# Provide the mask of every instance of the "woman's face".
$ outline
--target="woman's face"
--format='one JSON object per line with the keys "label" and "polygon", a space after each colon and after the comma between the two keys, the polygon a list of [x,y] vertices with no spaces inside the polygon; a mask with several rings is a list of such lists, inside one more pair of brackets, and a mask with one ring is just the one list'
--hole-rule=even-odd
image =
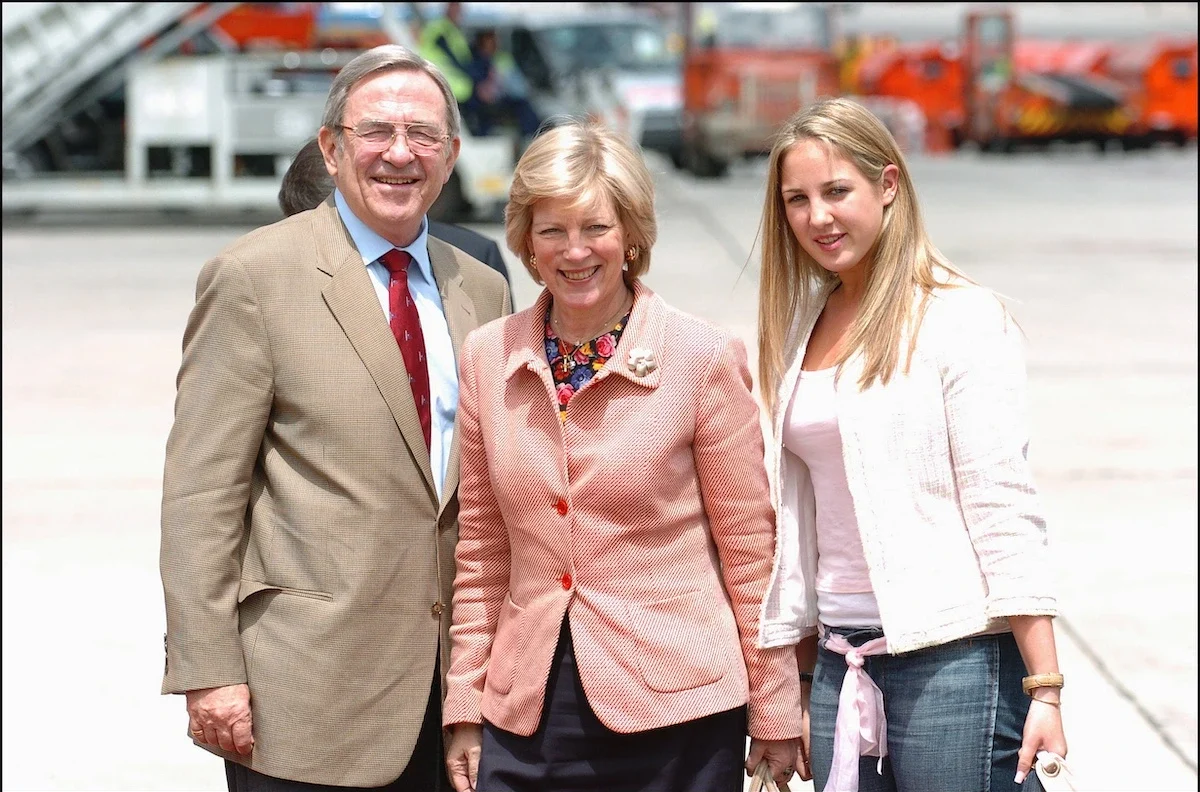
{"label": "woman's face", "polygon": [[895,198],[899,172],[897,166],[889,164],[884,170],[880,184],[871,183],[851,161],[840,155],[835,148],[817,140],[805,139],[795,144],[782,158],[780,186],[788,222],[802,249],[827,270],[839,275],[858,267],[879,236],[882,227],[884,210]]}
{"label": "woman's face", "polygon": [[573,198],[544,199],[533,205],[530,250],[536,258],[535,267],[542,281],[550,291],[558,309],[588,315],[595,313],[597,321],[605,319],[624,301],[627,290],[623,278],[624,234],[610,199],[603,197],[587,207],[572,206]]}

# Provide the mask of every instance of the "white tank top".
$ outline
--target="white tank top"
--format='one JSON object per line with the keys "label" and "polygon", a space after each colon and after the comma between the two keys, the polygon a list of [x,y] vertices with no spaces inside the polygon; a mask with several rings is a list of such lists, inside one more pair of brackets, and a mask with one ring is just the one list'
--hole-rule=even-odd
{"label": "white tank top", "polygon": [[815,494],[818,561],[815,585],[820,622],[829,626],[882,626],[877,603],[870,581],[844,465],[842,444],[836,410],[834,380],[836,367],[814,371],[801,371],[784,419],[783,446],[805,463],[809,469]]}

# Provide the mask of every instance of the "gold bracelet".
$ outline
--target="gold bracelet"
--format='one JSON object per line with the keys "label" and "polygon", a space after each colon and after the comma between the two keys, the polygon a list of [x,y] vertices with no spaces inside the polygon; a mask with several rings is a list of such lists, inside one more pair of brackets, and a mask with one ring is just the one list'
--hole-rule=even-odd
{"label": "gold bracelet", "polygon": [[1044,673],[1024,677],[1022,681],[1022,685],[1024,692],[1028,695],[1032,696],[1032,691],[1037,688],[1042,687],[1062,688],[1064,685],[1064,679],[1062,674],[1058,673]]}
{"label": "gold bracelet", "polygon": [[1061,709],[1061,701],[1056,702],[1030,695],[1030,698],[1034,701],[1049,705],[1056,708]]}

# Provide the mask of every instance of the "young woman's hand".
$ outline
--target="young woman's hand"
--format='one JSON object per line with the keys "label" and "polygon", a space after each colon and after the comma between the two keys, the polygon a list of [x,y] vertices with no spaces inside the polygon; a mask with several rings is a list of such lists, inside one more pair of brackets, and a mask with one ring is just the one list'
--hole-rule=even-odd
{"label": "young woman's hand", "polygon": [[810,720],[809,716],[811,692],[811,685],[805,682],[801,682],[801,721],[802,731],[798,746],[796,772],[803,781],[812,780],[812,774],[810,744]]}
{"label": "young woman's hand", "polygon": [[1060,708],[1049,702],[1058,703],[1058,690],[1042,690],[1038,689],[1030,705],[1030,709],[1025,721],[1021,748],[1018,754],[1018,764],[1015,782],[1021,784],[1032,768],[1039,750],[1047,750],[1065,758],[1067,753],[1067,745],[1064,733]]}

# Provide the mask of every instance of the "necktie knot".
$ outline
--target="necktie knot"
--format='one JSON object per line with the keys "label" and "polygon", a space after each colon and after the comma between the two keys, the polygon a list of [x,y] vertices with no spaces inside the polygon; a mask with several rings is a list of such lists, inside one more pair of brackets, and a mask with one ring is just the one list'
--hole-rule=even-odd
{"label": "necktie knot", "polygon": [[404,251],[394,248],[392,248],[383,255],[380,260],[388,270],[390,274],[394,277],[399,275],[406,274],[412,259],[411,255]]}

